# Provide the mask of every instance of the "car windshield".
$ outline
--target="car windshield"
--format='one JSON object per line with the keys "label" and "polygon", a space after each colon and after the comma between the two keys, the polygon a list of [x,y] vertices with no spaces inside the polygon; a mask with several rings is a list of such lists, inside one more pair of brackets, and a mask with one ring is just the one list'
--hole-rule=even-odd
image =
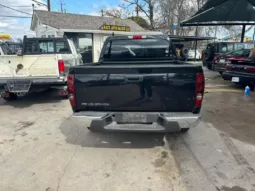
{"label": "car windshield", "polygon": [[106,59],[117,60],[122,61],[126,59],[130,60],[134,60],[159,59],[172,59],[175,55],[175,54],[172,50],[172,48],[169,41],[165,39],[151,38],[148,38],[144,39],[129,39],[113,40],[108,44],[106,50],[105,48],[104,57]]}

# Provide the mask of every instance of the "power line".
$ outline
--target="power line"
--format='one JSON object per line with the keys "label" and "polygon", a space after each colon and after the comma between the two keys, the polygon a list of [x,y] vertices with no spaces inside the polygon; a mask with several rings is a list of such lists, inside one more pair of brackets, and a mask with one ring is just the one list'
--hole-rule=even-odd
{"label": "power line", "polygon": [[20,16],[12,16],[0,15],[0,17],[4,17],[17,18],[31,18],[33,17]]}
{"label": "power line", "polygon": [[25,6],[9,6],[12,7],[31,7],[31,4],[30,6],[27,5],[23,5]]}
{"label": "power line", "polygon": [[6,6],[2,4],[0,4],[0,6],[13,10],[24,14],[31,15],[33,15],[28,13],[12,8],[7,6]]}

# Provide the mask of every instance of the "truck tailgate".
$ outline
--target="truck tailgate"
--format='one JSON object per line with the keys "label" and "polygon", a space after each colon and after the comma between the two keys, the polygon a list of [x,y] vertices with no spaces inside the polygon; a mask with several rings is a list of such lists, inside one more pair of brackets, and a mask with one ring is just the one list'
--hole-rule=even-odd
{"label": "truck tailgate", "polygon": [[9,56],[1,56],[0,59],[0,77],[56,77],[59,75],[58,68],[57,56],[54,54],[49,54],[47,55],[33,55],[15,56],[17,55]]}
{"label": "truck tailgate", "polygon": [[124,111],[129,112],[136,111],[147,112],[151,111],[168,112],[192,112],[195,106],[196,88],[196,74],[202,72],[202,68],[198,66],[186,64],[180,65],[163,64],[159,65],[127,65],[123,66],[119,65],[109,66],[85,66],[75,67],[71,69],[70,74],[74,73],[75,82],[76,106],[75,110],[80,111]]}

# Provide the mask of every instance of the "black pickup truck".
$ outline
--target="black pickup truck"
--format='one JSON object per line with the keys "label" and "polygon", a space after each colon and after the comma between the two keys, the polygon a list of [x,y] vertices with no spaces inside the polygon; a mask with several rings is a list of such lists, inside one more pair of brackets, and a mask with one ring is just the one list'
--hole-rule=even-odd
{"label": "black pickup truck", "polygon": [[79,66],[71,67],[69,72],[68,83],[69,98],[73,111],[73,116],[81,118],[87,123],[87,119],[92,119],[89,129],[93,131],[109,131],[113,130],[118,131],[165,132],[186,132],[191,127],[196,125],[200,118],[200,113],[204,92],[204,75],[201,66],[185,63],[177,60],[176,50],[168,36],[162,35],[155,36],[116,36],[108,37],[104,44],[98,63],[93,63]]}

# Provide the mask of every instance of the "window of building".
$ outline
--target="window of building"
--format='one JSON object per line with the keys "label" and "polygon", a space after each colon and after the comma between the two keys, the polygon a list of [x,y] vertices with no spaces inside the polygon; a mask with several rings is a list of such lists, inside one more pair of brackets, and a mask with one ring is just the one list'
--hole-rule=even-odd
{"label": "window of building", "polygon": [[91,63],[93,60],[93,39],[92,34],[86,33],[88,34],[84,33],[79,33],[78,36],[78,47],[79,51],[82,56],[83,62],[86,63]]}

